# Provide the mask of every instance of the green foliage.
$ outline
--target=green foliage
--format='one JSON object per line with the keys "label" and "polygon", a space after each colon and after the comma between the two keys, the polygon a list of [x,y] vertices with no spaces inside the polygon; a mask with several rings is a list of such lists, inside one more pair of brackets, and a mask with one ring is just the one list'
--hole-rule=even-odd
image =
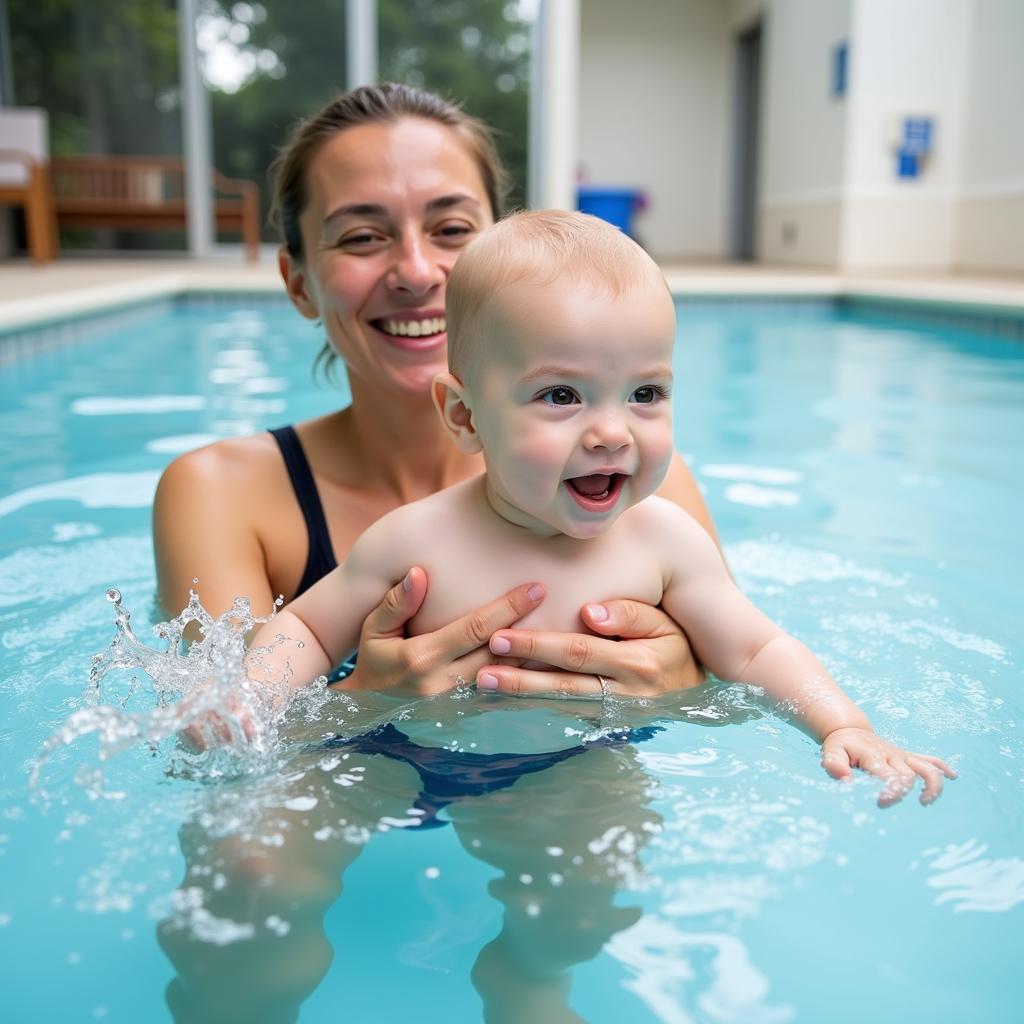
{"label": "green foliage", "polygon": [[[515,19],[514,6],[501,0],[378,0],[379,78],[423,86],[464,103],[465,109],[496,128],[500,151],[513,177],[511,205],[522,205],[525,195],[529,63],[528,26]],[[249,36],[243,46],[254,54],[268,49],[282,64],[272,72],[254,73],[235,93],[212,89],[215,164],[227,174],[260,181],[266,208],[269,198],[266,170],[293,123],[345,89],[345,0],[321,0],[313,18],[309,6],[286,0],[263,0],[265,20],[244,23]],[[207,12],[238,25],[233,5],[209,0]]]}
{"label": "green foliage", "polygon": [[466,110],[491,125],[498,134],[499,149],[513,179],[511,206],[523,205],[525,196],[528,134],[529,42],[530,26],[517,19],[516,5],[504,0],[379,0],[380,78],[422,86],[463,104]]}
{"label": "green foliage", "polygon": [[[50,112],[51,146],[54,153],[175,154],[182,153],[176,0],[7,0],[17,103],[44,107]],[[346,87],[345,0],[318,0],[316,4],[291,0],[203,0],[200,37],[207,47],[208,77],[212,79],[211,101],[214,165],[228,176],[257,180],[268,202],[267,167],[295,121],[316,109]],[[513,178],[512,204],[521,205],[525,191],[530,27],[518,20],[516,5],[508,0],[377,0],[381,79],[428,87],[456,101],[497,129],[499,148]],[[234,82],[225,82],[212,58],[212,38],[241,70]]]}
{"label": "green foliage", "polygon": [[45,106],[50,116],[51,149],[55,153],[177,153],[181,151],[180,114],[178,110],[178,48],[176,0],[37,0],[7,0],[15,95],[18,106]]}

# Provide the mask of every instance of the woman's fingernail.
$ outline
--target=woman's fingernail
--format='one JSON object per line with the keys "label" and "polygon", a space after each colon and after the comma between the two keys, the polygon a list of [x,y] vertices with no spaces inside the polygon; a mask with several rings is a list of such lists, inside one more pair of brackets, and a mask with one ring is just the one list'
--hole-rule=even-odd
{"label": "woman's fingernail", "polygon": [[492,674],[486,672],[478,674],[477,681],[477,685],[478,689],[491,690],[497,689],[499,682],[498,678]]}
{"label": "woman's fingernail", "polygon": [[538,584],[534,584],[528,589],[527,593],[531,600],[538,601],[544,596],[544,588]]}
{"label": "woman's fingernail", "polygon": [[596,622],[603,622],[608,619],[609,615],[607,608],[600,604],[590,604],[585,606],[586,611],[591,619]]}
{"label": "woman's fingernail", "polygon": [[407,592],[411,591],[413,584],[411,569],[404,578],[402,582],[403,590]]}
{"label": "woman's fingernail", "polygon": [[499,655],[508,654],[511,649],[511,643],[506,637],[500,636],[495,636],[491,638],[490,647],[491,651]]}

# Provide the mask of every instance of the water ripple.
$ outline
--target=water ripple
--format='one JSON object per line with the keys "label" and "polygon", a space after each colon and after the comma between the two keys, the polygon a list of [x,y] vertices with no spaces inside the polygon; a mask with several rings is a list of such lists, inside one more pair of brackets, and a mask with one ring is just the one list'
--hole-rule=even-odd
{"label": "water ripple", "polygon": [[[983,856],[988,850],[988,845],[971,838],[963,844],[946,846],[928,866],[936,872],[926,883],[930,887],[943,890],[935,899],[936,904],[952,902],[954,912],[974,911],[987,912],[1003,912],[1024,901],[1024,861],[1017,857],[990,859]],[[935,856],[936,850],[925,851],[925,856]]]}

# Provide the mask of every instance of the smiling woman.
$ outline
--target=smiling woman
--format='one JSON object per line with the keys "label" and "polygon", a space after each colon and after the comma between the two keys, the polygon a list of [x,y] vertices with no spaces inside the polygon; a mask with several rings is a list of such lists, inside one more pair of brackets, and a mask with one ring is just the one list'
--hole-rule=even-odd
{"label": "smiling woman", "polygon": [[[311,198],[299,219],[304,256],[299,260],[287,249],[281,253],[281,269],[292,301],[303,316],[324,321],[331,350],[345,361],[356,404],[360,392],[375,396],[379,388],[421,399],[428,396],[430,380],[447,367],[443,288],[462,247],[494,219],[478,165],[446,128],[428,120],[409,118],[393,124],[369,124],[353,127],[325,143],[309,168]],[[353,194],[377,197],[378,202],[346,202]]]}
{"label": "smiling woman", "polygon": [[[324,324],[326,360],[342,359],[353,402],[337,412],[268,434],[221,441],[176,459],[162,476],[153,513],[160,600],[172,613],[184,605],[195,577],[205,606],[217,614],[244,594],[258,614],[267,614],[278,594],[290,601],[331,570],[369,526],[396,507],[476,476],[484,469],[479,454],[461,451],[452,443],[432,405],[430,382],[448,367],[444,309],[447,280],[463,248],[501,215],[505,179],[487,127],[431,93],[401,85],[382,85],[349,92],[298,125],[275,167],[276,219],[283,241],[278,262],[289,298],[301,315]],[[486,642],[495,630],[510,627],[544,600],[530,580],[433,633],[405,640],[405,626],[423,603],[428,581],[422,569],[406,565],[363,628],[357,684],[382,688],[404,685],[419,693],[437,692],[487,668],[506,676],[513,668],[495,664]],[[658,609],[613,599],[580,616],[588,634],[567,634],[549,660],[589,686],[597,672],[622,692],[666,690],[700,680],[683,633]],[[711,532],[711,522],[693,479],[676,456],[662,492],[689,510]],[[542,682],[520,671],[512,682],[544,689]],[[594,592],[593,602],[619,596]]]}

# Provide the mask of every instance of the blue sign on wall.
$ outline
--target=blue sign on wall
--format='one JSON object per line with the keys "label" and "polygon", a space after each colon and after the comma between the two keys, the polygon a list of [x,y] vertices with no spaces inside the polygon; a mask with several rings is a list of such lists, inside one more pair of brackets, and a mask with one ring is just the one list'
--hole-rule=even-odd
{"label": "blue sign on wall", "polygon": [[848,63],[849,47],[847,42],[843,41],[834,48],[833,59],[832,93],[834,97],[844,97],[847,91]]}
{"label": "blue sign on wall", "polygon": [[931,151],[933,130],[933,123],[931,118],[923,117],[906,117],[903,124],[903,152],[919,156],[925,155]]}
{"label": "blue sign on wall", "polygon": [[918,177],[920,169],[919,157],[916,155],[905,150],[900,150],[897,155],[897,177],[905,179],[913,179]]}
{"label": "blue sign on wall", "polygon": [[900,136],[900,145],[897,151],[897,160],[896,171],[897,177],[904,179],[916,179],[921,173],[924,158],[932,151],[934,121],[928,117],[913,116],[903,118]]}

